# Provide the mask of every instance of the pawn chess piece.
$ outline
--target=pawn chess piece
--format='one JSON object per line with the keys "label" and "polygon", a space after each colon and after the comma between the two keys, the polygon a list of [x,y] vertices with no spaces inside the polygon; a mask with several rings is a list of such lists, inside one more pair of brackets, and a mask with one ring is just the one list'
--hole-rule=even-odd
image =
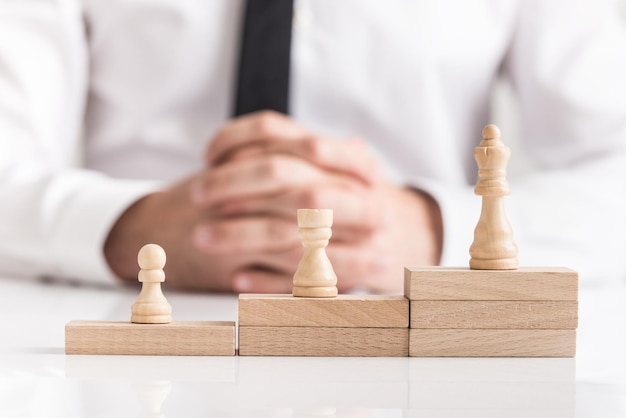
{"label": "pawn chess piece", "polygon": [[482,206],[480,218],[474,232],[474,241],[470,248],[470,268],[481,270],[513,270],[518,268],[518,248],[513,238],[513,232],[505,214],[504,203],[504,196],[510,194],[510,187],[506,177],[506,168],[510,155],[510,149],[504,145],[500,139],[500,129],[494,125],[487,125],[482,131],[483,139],[479,146],[475,148],[474,155],[479,168],[479,179],[475,187],[475,194],[482,196]]}
{"label": "pawn chess piece", "polygon": [[164,296],[161,289],[161,284],[165,279],[165,274],[163,270],[166,263],[166,255],[163,249],[159,246],[155,244],[147,244],[141,248],[138,254],[138,263],[141,269],[138,275],[138,279],[142,284],[142,288],[140,293],[131,310],[132,311],[131,322],[135,323],[152,324],[163,324],[171,322],[171,307]]}
{"label": "pawn chess piece", "polygon": [[335,297],[339,294],[336,286],[337,278],[330,261],[325,251],[332,233],[333,211],[329,209],[298,209],[297,216],[300,235],[304,249],[304,254],[293,277],[293,296],[322,298]]}

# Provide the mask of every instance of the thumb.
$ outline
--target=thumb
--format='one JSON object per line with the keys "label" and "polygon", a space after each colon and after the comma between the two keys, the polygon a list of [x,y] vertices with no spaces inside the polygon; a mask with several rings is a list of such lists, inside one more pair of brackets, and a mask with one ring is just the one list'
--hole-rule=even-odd
{"label": "thumb", "polygon": [[278,293],[283,294],[292,292],[293,284],[292,277],[281,273],[251,269],[246,269],[235,273],[232,282],[233,290],[237,293]]}

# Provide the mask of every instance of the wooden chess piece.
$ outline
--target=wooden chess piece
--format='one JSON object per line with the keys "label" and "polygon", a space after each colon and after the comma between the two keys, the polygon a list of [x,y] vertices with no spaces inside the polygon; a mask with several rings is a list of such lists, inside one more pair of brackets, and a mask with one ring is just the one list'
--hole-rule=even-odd
{"label": "wooden chess piece", "polygon": [[506,177],[506,168],[510,155],[510,149],[504,145],[500,139],[500,129],[494,125],[487,125],[482,131],[483,139],[479,146],[475,148],[474,155],[479,168],[478,174],[479,179],[475,187],[475,194],[482,196],[482,206],[480,218],[474,232],[474,240],[470,248],[470,268],[481,270],[510,270],[517,269],[519,263],[517,258],[518,248],[513,238],[513,232],[505,214],[504,201],[504,196],[510,194],[510,187]]}
{"label": "wooden chess piece", "polygon": [[136,301],[132,306],[131,322],[135,323],[152,324],[163,324],[171,322],[171,307],[162,293],[161,283],[165,281],[165,274],[163,270],[166,263],[166,255],[164,249],[155,244],[147,244],[141,248],[138,254],[138,263],[141,269],[138,275],[138,279],[142,284],[142,289]]}
{"label": "wooden chess piece", "polygon": [[333,211],[329,209],[298,209],[297,214],[299,232],[304,249],[304,254],[293,277],[293,296],[302,297],[312,297],[319,298],[336,297],[338,293],[336,285],[337,278],[330,261],[325,251],[332,233]]}

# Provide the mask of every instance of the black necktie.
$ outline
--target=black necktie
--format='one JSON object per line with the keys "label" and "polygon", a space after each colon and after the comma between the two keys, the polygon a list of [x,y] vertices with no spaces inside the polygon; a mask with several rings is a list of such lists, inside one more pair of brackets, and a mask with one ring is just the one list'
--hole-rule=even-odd
{"label": "black necktie", "polygon": [[273,110],[287,114],[288,110],[289,76],[291,36],[291,26],[293,11],[293,0],[247,0],[243,28],[235,104],[234,117],[259,110]]}

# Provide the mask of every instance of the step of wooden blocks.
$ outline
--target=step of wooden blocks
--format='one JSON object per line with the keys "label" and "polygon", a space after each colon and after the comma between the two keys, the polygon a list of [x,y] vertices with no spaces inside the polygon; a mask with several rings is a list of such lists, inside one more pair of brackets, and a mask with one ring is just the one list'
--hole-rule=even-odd
{"label": "step of wooden blocks", "polygon": [[467,357],[575,357],[576,331],[578,320],[578,273],[566,268],[521,268],[517,270],[472,270],[465,268],[450,268],[428,267],[426,268],[405,268],[405,296],[410,299],[410,356]]}
{"label": "step of wooden blocks", "polygon": [[172,322],[168,324],[139,324],[121,321],[70,321],[65,328],[65,346],[66,354],[119,355],[148,355],[231,356],[235,355],[235,323],[207,321],[197,322]]}
{"label": "step of wooden blocks", "polygon": [[409,301],[402,296],[361,295],[340,295],[335,298],[303,298],[290,295],[266,295],[242,294],[239,298],[239,355],[247,356],[408,356]]}
{"label": "step of wooden blocks", "polygon": [[435,267],[416,268],[406,267],[405,272],[405,296],[411,300],[510,300],[527,301],[534,300],[557,301],[578,301],[578,273],[570,269],[559,267],[521,267],[516,270],[472,270],[468,268],[457,268]]}

